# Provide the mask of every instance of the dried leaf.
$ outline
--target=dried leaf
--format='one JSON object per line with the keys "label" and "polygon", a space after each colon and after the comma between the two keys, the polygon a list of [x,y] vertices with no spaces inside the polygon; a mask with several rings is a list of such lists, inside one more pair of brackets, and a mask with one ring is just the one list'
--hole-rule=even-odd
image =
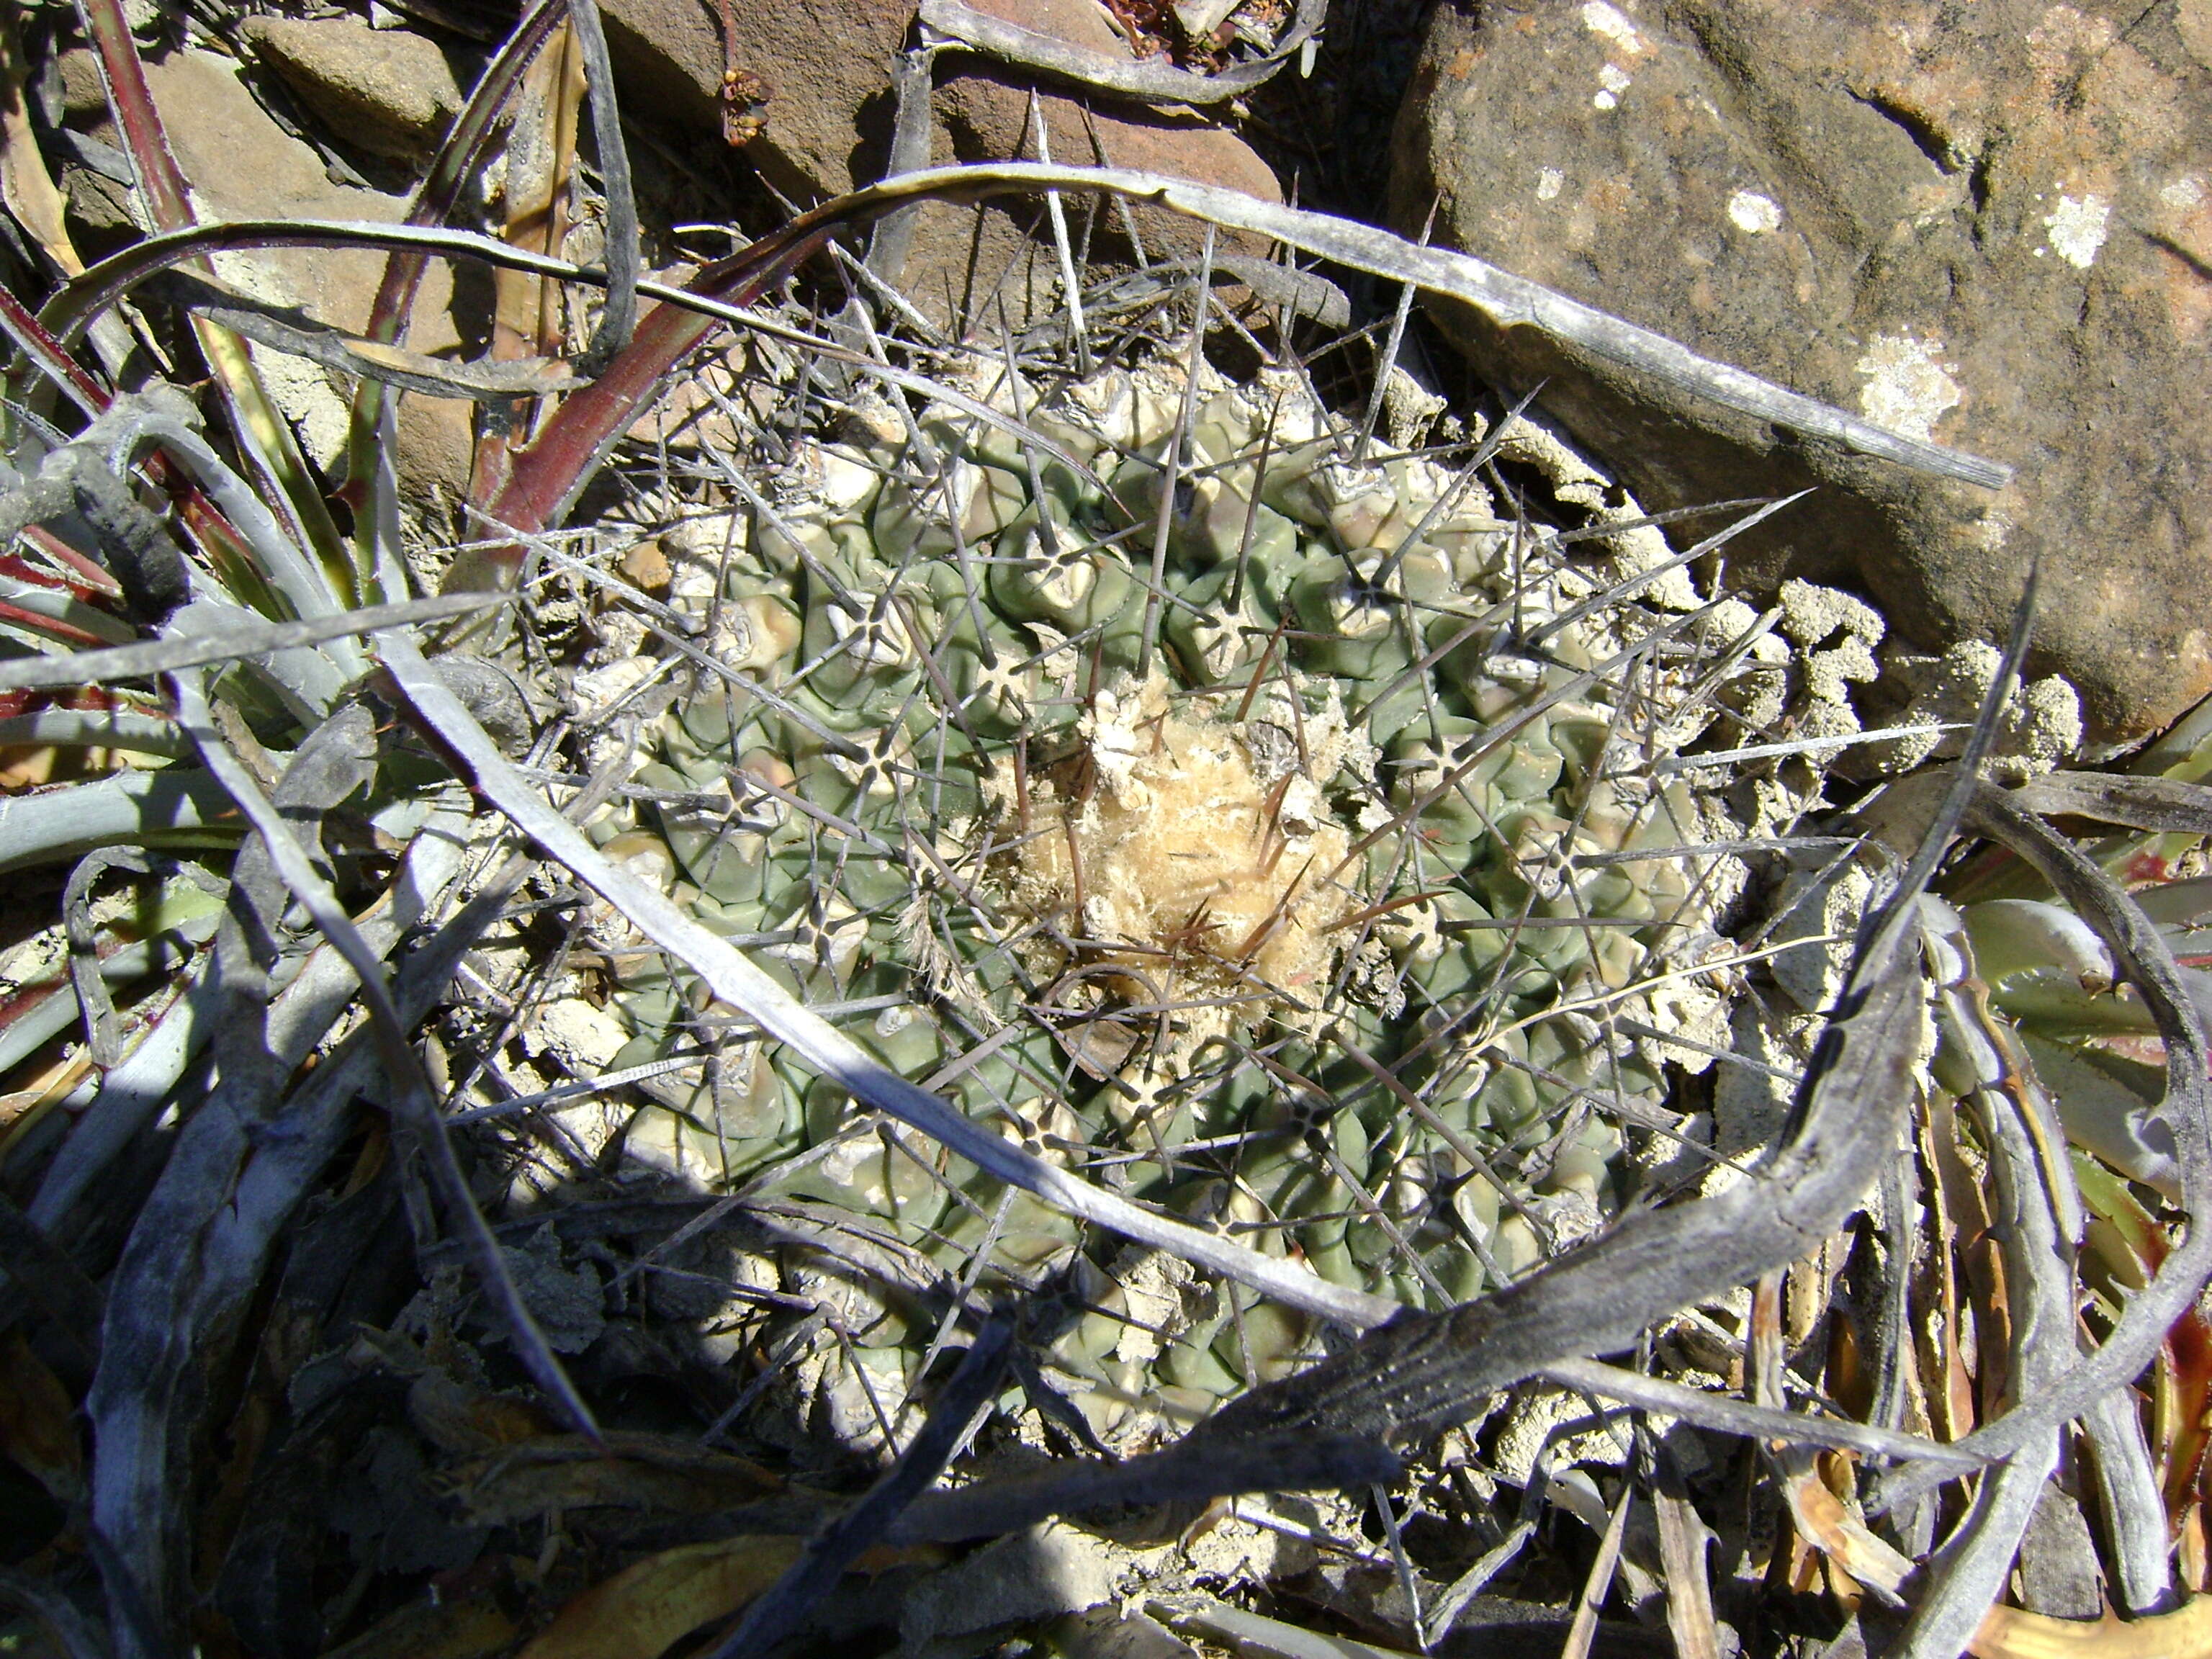
{"label": "dried leaf", "polygon": [[1916,1564],[1871,1532],[1822,1481],[1816,1469],[1808,1469],[1783,1480],[1783,1493],[1802,1535],[1861,1584],[1886,1593],[1892,1601],[1905,1579],[1913,1570]]}
{"label": "dried leaf", "polygon": [[1633,1499],[1633,1492],[1624,1492],[1615,1506],[1588,1575],[1561,1650],[1562,1659],[1588,1659],[1596,1632],[1599,1610],[1609,1592]]}
{"label": "dried leaf", "polygon": [[[1771,1447],[1766,1456],[1801,1538],[1850,1577],[1894,1605],[1899,1587],[1916,1565],[1871,1533],[1822,1480],[1819,1455],[1808,1446]],[[1764,1404],[1778,1404],[1784,1398],[1782,1379],[1785,1352],[1782,1323],[1781,1274],[1769,1274],[1758,1285],[1753,1302],[1749,1359],[1755,1397]]]}
{"label": "dried leaf", "polygon": [[11,14],[0,14],[0,200],[64,275],[76,276],[84,270],[64,227],[64,199],[56,185],[39,146],[22,96],[28,74]]}
{"label": "dried leaf", "polygon": [[520,1659],[653,1659],[690,1631],[741,1608],[776,1580],[799,1557],[803,1541],[794,1538],[742,1537],[674,1548],[635,1564],[570,1601],[550,1625],[523,1650]]}
{"label": "dried leaf", "polygon": [[1943,1438],[1955,1439],[1972,1431],[1975,1422],[1972,1376],[1961,1340],[1972,1315],[1960,1304],[1958,1235],[1950,1194],[1972,1184],[1958,1160],[1954,1144],[1944,1138],[1950,1115],[1947,1103],[1942,1103],[1944,1122],[1939,1125],[1934,1109],[1922,1117],[1915,1128],[1923,1165],[1935,1178],[1923,1182],[1929,1214],[1929,1244],[1923,1273],[1931,1285],[1935,1312],[1923,1325],[1919,1339],[1927,1349],[1923,1362],[1931,1376],[1929,1413]]}
{"label": "dried leaf", "polygon": [[1652,1498],[1658,1529],[1666,1597],[1668,1625],[1679,1659],[1720,1659],[1721,1649],[1715,1618],[1707,1562],[1707,1547],[1716,1536],[1680,1489],[1681,1481],[1671,1475],[1657,1483]]}
{"label": "dried leaf", "polygon": [[2058,1659],[2069,1656],[2094,1656],[2095,1659],[2197,1659],[2212,1654],[2212,1597],[2198,1596],[2172,1613],[2124,1622],[2109,1614],[2096,1622],[2060,1620],[2009,1607],[1992,1607],[1969,1644],[1968,1650],[1978,1659]]}
{"label": "dried leaf", "polygon": [[690,1443],[647,1433],[607,1434],[605,1455],[580,1436],[562,1434],[531,1441],[462,1467],[456,1481],[464,1513],[471,1524],[505,1524],[562,1510],[603,1506],[694,1515],[755,1499],[781,1489],[782,1482],[766,1469],[741,1457],[705,1450]]}
{"label": "dried leaf", "polygon": [[[572,1600],[519,1655],[519,1659],[653,1659],[691,1630],[735,1613],[769,1587],[800,1557],[805,1540],[797,1538],[749,1535],[674,1548],[637,1563]],[[873,1571],[912,1561],[934,1561],[944,1553],[932,1547],[870,1550],[857,1563],[860,1570]]]}
{"label": "dried leaf", "polygon": [[559,1432],[559,1425],[536,1403],[513,1393],[498,1393],[469,1388],[435,1366],[427,1366],[408,1388],[409,1420],[433,1443],[446,1451],[460,1455],[481,1455]]}
{"label": "dried leaf", "polygon": [[[1087,50],[951,0],[923,0],[919,18],[925,38],[964,44],[986,55],[1109,94],[1154,103],[1207,105],[1248,94],[1267,82],[1304,48],[1326,16],[1326,4],[1301,0],[1291,24],[1264,56],[1208,75],[1182,70],[1156,58],[1133,61]],[[1218,9],[1223,16],[1235,9],[1236,0]]]}
{"label": "dried leaf", "polygon": [[74,1423],[74,1405],[64,1386],[18,1330],[0,1340],[0,1452],[38,1480],[56,1500],[66,1505],[81,1502],[84,1493],[82,1449]]}
{"label": "dried leaf", "polygon": [[298,307],[265,301],[204,275],[182,270],[167,271],[148,287],[158,297],[258,343],[337,369],[429,396],[490,401],[547,395],[573,389],[586,383],[562,362],[543,357],[452,362],[351,334],[314,319]]}
{"label": "dried leaf", "polygon": [[1243,1609],[1200,1593],[1149,1600],[1145,1611],[1179,1632],[1214,1639],[1253,1659],[1411,1659],[1401,1649],[1386,1648],[1344,1636],[1316,1634],[1293,1625]]}
{"label": "dried leaf", "polygon": [[366,1632],[324,1656],[324,1659],[477,1659],[506,1648],[518,1634],[514,1625],[489,1589],[474,1596],[442,1598],[410,1605],[386,1617]]}

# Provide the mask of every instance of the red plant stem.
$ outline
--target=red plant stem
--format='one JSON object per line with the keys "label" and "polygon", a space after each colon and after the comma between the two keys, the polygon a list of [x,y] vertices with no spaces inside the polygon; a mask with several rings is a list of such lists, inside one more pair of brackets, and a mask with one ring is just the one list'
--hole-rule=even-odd
{"label": "red plant stem", "polygon": [[0,600],[0,623],[36,632],[60,641],[82,647],[100,647],[113,642],[67,623]]}
{"label": "red plant stem", "polygon": [[[566,0],[538,0],[486,68],[441,145],[405,219],[409,225],[442,227],[450,216],[466,183],[480,173],[487,152],[497,136],[497,118],[521,76],[566,11]],[[402,249],[389,255],[363,331],[369,340],[390,343],[401,341],[428,264],[428,256]],[[355,392],[345,483],[337,494],[357,514],[366,504],[379,413],[387,395],[381,383],[364,378]]]}
{"label": "red plant stem", "polygon": [[0,326],[12,337],[33,364],[63,387],[88,415],[96,415],[107,406],[111,394],[89,371],[78,362],[12,291],[0,286]]}
{"label": "red plant stem", "polygon": [[57,709],[72,712],[142,714],[155,719],[167,719],[166,711],[157,706],[121,696],[97,687],[84,687],[60,693],[18,690],[0,694],[0,718],[12,718],[31,712]]}
{"label": "red plant stem", "polygon": [[[523,19],[486,69],[444,142],[404,222],[433,228],[447,222],[467,181],[477,175],[484,155],[496,135],[496,118],[527,66],[565,13],[565,0],[542,0]],[[387,343],[398,340],[428,260],[426,255],[397,251],[389,257],[364,331],[367,338]]]}
{"label": "red plant stem", "polygon": [[66,568],[67,574],[58,574],[34,565],[21,556],[11,555],[0,559],[0,571],[25,581],[69,593],[93,603],[121,597],[122,587],[102,568],[43,526],[30,525],[17,533]]}
{"label": "red plant stem", "polygon": [[[149,213],[159,230],[179,230],[195,224],[185,179],[167,146],[166,136],[119,0],[76,0],[81,21],[92,44],[111,106]],[[144,460],[149,477],[170,495],[189,533],[217,568],[258,573],[258,562],[245,541],[187,478],[156,451]],[[78,370],[58,377],[82,398],[88,378]],[[106,406],[108,397],[94,385],[92,413]],[[64,363],[75,363],[52,343]]]}
{"label": "red plant stem", "polygon": [[[671,373],[720,322],[662,302],[643,317],[630,343],[590,386],[569,395],[553,413],[534,442],[516,456],[514,467],[484,510],[490,520],[527,535],[556,526],[611,446],[643,415]],[[749,305],[844,227],[805,218],[699,271],[685,287],[688,292],[728,304]],[[520,548],[505,549],[507,562],[520,564]]]}
{"label": "red plant stem", "polygon": [[194,223],[185,181],[171,153],[144,73],[143,64],[118,0],[77,0],[78,16],[94,46],[109,101],[149,212],[158,229],[179,229]]}
{"label": "red plant stem", "polygon": [[[149,479],[170,496],[185,528],[203,553],[220,569],[255,569],[254,558],[243,538],[191,480],[158,449],[148,453],[140,464]],[[87,415],[96,416],[108,408],[112,397],[11,292],[0,287],[0,325],[37,368],[68,392]],[[29,532],[56,557],[79,568],[102,592],[121,592],[103,570],[35,526]]]}

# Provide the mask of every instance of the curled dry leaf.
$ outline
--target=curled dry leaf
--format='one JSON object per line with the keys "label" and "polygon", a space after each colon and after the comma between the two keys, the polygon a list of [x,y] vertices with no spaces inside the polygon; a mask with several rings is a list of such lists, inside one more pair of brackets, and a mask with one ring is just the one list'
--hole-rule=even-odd
{"label": "curled dry leaf", "polygon": [[[803,1540],[747,1535],[673,1548],[641,1560],[575,1598],[522,1651],[519,1659],[654,1659],[684,1634],[743,1609],[799,1559]],[[933,1546],[872,1549],[857,1564],[860,1571],[879,1571],[894,1565],[933,1562],[945,1553]]]}
{"label": "curled dry leaf", "polygon": [[578,1435],[550,1436],[511,1447],[466,1466],[458,1474],[460,1503],[472,1524],[500,1524],[579,1508],[605,1506],[677,1514],[702,1513],[754,1499],[781,1489],[782,1481],[759,1465],[732,1455],[711,1452],[672,1437],[635,1432],[607,1434],[604,1450]]}
{"label": "curled dry leaf", "polygon": [[463,1596],[443,1596],[403,1607],[350,1641],[325,1656],[323,1659],[481,1659],[509,1647],[519,1633],[514,1622],[489,1589]]}
{"label": "curled dry leaf", "polygon": [[1990,1610],[1967,1646],[1976,1659],[2203,1659],[2212,1653],[2212,1596],[2199,1595],[2172,1613],[2124,1622],[2109,1614],[2097,1621],[2066,1620],[2002,1606]]}

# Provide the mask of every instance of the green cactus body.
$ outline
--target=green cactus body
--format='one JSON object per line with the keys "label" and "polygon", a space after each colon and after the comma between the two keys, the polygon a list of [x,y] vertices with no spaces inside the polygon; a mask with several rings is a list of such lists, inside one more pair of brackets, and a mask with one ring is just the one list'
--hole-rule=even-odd
{"label": "green cactus body", "polygon": [[[1075,466],[942,407],[907,422],[864,412],[844,444],[805,445],[720,577],[747,654],[735,688],[704,680],[662,719],[635,816],[599,826],[696,909],[894,1066],[1050,1156],[1338,1279],[1430,1304],[1467,1297],[1538,1250],[1520,1200],[1566,1192],[1608,1211],[1619,1101],[1662,1097],[1661,1065],[1604,1018],[1662,1018],[1632,988],[1710,925],[1695,872],[1678,860],[1590,860],[1696,841],[1702,803],[1638,769],[1614,689],[1576,680],[1657,618],[1599,612],[1526,649],[1510,632],[1569,610],[1597,586],[1559,556],[1513,559],[1480,485],[1460,490],[1436,461],[1380,447],[1352,466],[1296,382],[1203,386],[1157,549],[1181,374],[1115,371],[1018,405]],[[1102,1428],[1143,1398],[1180,1414],[1292,1364],[1311,1339],[1300,1321],[1225,1287],[1186,1289],[1159,1332],[1137,1333],[1121,1278],[1087,1261],[1072,1223],[952,1159],[854,1124],[844,1097],[739,1036],[714,1065],[665,1078],[642,1139],[686,1174],[843,1212],[963,1276],[986,1250],[988,1274],[1029,1284],[1071,1270],[1091,1286],[1050,1352]],[[615,974],[634,1064],[714,1036],[713,1010],[644,953]],[[1012,411],[1000,374],[975,363],[968,392]],[[862,1340],[897,1347],[928,1333],[888,1316]],[[1526,1187],[1501,1195],[1477,1162]],[[1595,1018],[1553,1012],[1595,997]]]}

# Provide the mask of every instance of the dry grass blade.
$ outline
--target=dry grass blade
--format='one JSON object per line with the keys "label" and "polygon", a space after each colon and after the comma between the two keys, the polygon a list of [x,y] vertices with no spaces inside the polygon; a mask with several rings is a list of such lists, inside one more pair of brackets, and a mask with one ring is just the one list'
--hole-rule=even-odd
{"label": "dry grass blade", "polygon": [[1342,1636],[1317,1634],[1285,1621],[1255,1613],[1208,1595],[1192,1595],[1150,1600],[1146,1609],[1173,1630],[1228,1646],[1232,1651],[1257,1659],[1413,1659],[1403,1651]]}
{"label": "dry grass blade", "polygon": [[[2024,857],[2105,939],[2126,976],[2140,990],[2166,1047],[2166,1093],[2161,1111],[2172,1130],[2181,1175],[2183,1206],[2191,1217],[2212,1212],[2212,1066],[2204,1032],[2164,937],[2117,884],[2075,846],[1996,788],[1984,785],[1973,803],[1971,823]],[[1977,1452],[2014,1453],[2050,1428],[2078,1416],[2095,1401],[2138,1376],[2212,1275],[2212,1228],[2191,1225],[2181,1246],[2166,1259],[2153,1282],[2130,1300],[2120,1324],[2093,1355],[2082,1358],[2035,1396],[2018,1401],[2003,1419],[1967,1437],[1960,1446]],[[1899,1486],[1907,1492],[1923,1483],[1908,1476]]]}
{"label": "dry grass blade", "polygon": [[1716,1536],[1699,1515],[1671,1457],[1662,1445],[1656,1449],[1652,1497],[1666,1584],[1668,1624],[1679,1659],[1721,1659],[1721,1642],[1715,1615],[1709,1566],[1709,1548]]}
{"label": "dry grass blade", "polygon": [[54,689],[151,676],[376,632],[384,629],[471,614],[507,602],[499,595],[458,593],[374,606],[331,617],[288,622],[270,622],[244,612],[218,620],[196,616],[194,630],[188,635],[49,657],[31,657],[0,665],[0,690]]}
{"label": "dry grass blade", "polygon": [[[1008,163],[913,173],[828,203],[702,272],[690,285],[694,297],[759,294],[839,233],[923,200],[974,201],[1024,190],[1095,189],[1152,202],[1224,228],[1245,230],[1347,266],[1475,304],[1503,322],[1530,324],[1638,373],[1685,386],[1726,406],[1916,469],[1995,488],[2009,479],[2009,468],[1902,436],[1729,367],[1708,362],[1677,344],[1462,254],[1416,246],[1379,229],[1171,178],[1114,169]],[[528,531],[555,522],[667,374],[706,335],[705,322],[677,317],[664,307],[644,319],[636,347],[616,362],[599,383],[564,402],[491,507],[498,520]]]}
{"label": "dry grass blade", "polygon": [[1269,204],[1238,193],[1168,177],[1109,168],[1085,169],[1009,163],[916,173],[825,204],[758,246],[762,252],[809,246],[833,223],[872,218],[908,199],[927,195],[968,201],[1006,191],[1097,188],[1153,202],[1216,225],[1274,238],[1311,255],[1476,305],[1503,324],[1529,324],[1639,373],[1680,385],[1729,407],[1911,467],[1996,489],[2010,478],[2009,468],[1908,438],[1729,367],[1711,362],[1674,343],[1460,252],[1421,246],[1383,231],[1322,214]]}
{"label": "dry grass blade", "polygon": [[1861,1423],[1793,1412],[1777,1406],[1758,1404],[1588,1359],[1562,1359],[1545,1366],[1536,1374],[1561,1386],[1601,1399],[1616,1400],[1728,1433],[1784,1443],[1829,1448],[1900,1462],[1950,1462],[1962,1471],[1983,1466],[1983,1461],[1944,1443]]}
{"label": "dry grass blade", "polygon": [[170,270],[149,283],[147,292],[256,343],[360,379],[434,397],[483,401],[557,394],[585,384],[585,377],[547,358],[496,359],[459,364],[346,333],[305,317],[295,307],[264,301],[190,271]]}
{"label": "dry grass blade", "polygon": [[2212,835],[2212,793],[2202,785],[2165,777],[2117,776],[2101,774],[2059,772],[2026,781],[2011,792],[2012,801],[2021,810],[2044,817],[2075,816],[2140,830]]}
{"label": "dry grass blade", "polygon": [[606,200],[605,229],[606,295],[604,312],[587,346],[576,361],[579,373],[589,378],[629,345],[635,331],[642,255],[628,146],[621,130],[611,64],[597,0],[568,0],[569,15],[583,64],[597,156]]}
{"label": "dry grass blade", "polygon": [[1577,1601],[1561,1651],[1561,1659],[1588,1659],[1596,1632],[1598,1609],[1609,1593],[1634,1497],[1632,1491],[1624,1490],[1613,1508]]}
{"label": "dry grass blade", "polygon": [[952,1491],[931,1493],[914,1504],[890,1530],[895,1541],[951,1541],[1000,1536],[1060,1515],[1078,1515],[1131,1504],[1196,1504],[1254,1492],[1358,1488],[1399,1479],[1403,1467],[1395,1456],[1373,1442],[1347,1436],[1303,1435],[1261,1437],[1212,1449],[1204,1459],[1183,1455],[1175,1449],[1115,1463],[1070,1460],[1032,1474],[983,1481]]}
{"label": "dry grass blade", "polygon": [[[717,295],[740,283],[757,285],[787,270],[832,234],[922,199],[969,200],[1027,189],[1099,189],[1157,202],[1213,224],[1277,238],[1306,252],[1478,305],[1504,323],[1529,323],[1638,372],[1688,386],[1722,404],[1919,470],[1998,488],[2011,476],[2004,467],[1907,438],[1729,367],[1707,362],[1674,343],[1462,254],[1417,246],[1377,229],[1159,175],[1032,164],[1008,164],[916,173],[827,204],[699,277],[692,296]],[[70,288],[42,320],[61,338],[161,264],[228,239],[220,230],[201,240],[152,240],[112,258]],[[615,408],[634,410],[642,392],[626,371],[617,404],[601,410],[587,392],[570,402],[588,428],[554,446],[568,471],[562,489],[533,488],[530,500],[563,501],[573,495],[577,456],[599,454],[617,428],[609,423]],[[295,230],[303,239],[453,249],[468,244],[457,234],[404,235],[400,228],[363,226]],[[699,325],[641,337],[647,386],[701,336]],[[557,262],[514,259],[515,269],[554,269],[589,279]]]}
{"label": "dry grass blade", "polygon": [[380,968],[380,953],[372,948],[250,774],[218,735],[204,691],[190,671],[178,671],[172,678],[181,720],[192,734],[204,759],[257,830],[287,886],[312,915],[318,928],[355,970],[389,1083],[394,1119],[415,1141],[451,1224],[458,1231],[479,1281],[512,1334],[516,1349],[532,1376],[580,1431],[596,1440],[598,1425],[523,1300],[456,1160],[435,1101]]}
{"label": "dry grass blade", "polygon": [[1327,0],[1298,0],[1295,15],[1278,43],[1261,58],[1211,74],[1193,73],[1156,60],[1117,59],[1077,47],[952,0],[921,0],[918,17],[926,39],[963,44],[990,56],[1098,90],[1156,103],[1206,106],[1243,95],[1266,83],[1306,46],[1327,15]]}

